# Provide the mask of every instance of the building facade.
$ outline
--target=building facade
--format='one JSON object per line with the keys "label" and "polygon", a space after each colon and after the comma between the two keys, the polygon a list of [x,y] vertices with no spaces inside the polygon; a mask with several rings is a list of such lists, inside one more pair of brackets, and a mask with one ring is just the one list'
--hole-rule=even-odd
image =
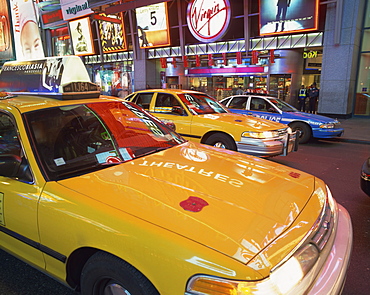
{"label": "building facade", "polygon": [[[150,0],[97,1],[93,0],[51,0],[34,3],[35,15],[40,27],[44,56],[66,55],[73,54],[81,56],[91,76],[92,81],[99,84],[104,93],[123,97],[133,91],[149,88],[179,88],[200,90],[221,99],[234,93],[240,88],[247,92],[266,93],[279,97],[293,105],[297,105],[298,91],[302,84],[308,87],[315,82],[320,90],[320,95],[317,108],[318,113],[340,118],[356,116],[370,116],[370,41],[370,6],[366,0],[306,0],[292,1],[284,7],[279,1],[261,0],[216,0],[212,1]],[[1,0],[0,62],[21,58],[18,32],[23,22],[20,14],[19,18],[11,14],[23,0]]]}

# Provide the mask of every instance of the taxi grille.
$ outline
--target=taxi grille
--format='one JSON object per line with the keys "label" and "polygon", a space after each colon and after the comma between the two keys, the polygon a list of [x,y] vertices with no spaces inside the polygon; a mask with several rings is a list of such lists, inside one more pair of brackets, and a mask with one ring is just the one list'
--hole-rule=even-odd
{"label": "taxi grille", "polygon": [[328,241],[331,235],[333,229],[334,223],[332,209],[330,206],[328,202],[327,201],[325,208],[323,209],[323,213],[319,223],[317,225],[312,236],[311,237],[311,242],[317,246],[320,251],[324,248]]}

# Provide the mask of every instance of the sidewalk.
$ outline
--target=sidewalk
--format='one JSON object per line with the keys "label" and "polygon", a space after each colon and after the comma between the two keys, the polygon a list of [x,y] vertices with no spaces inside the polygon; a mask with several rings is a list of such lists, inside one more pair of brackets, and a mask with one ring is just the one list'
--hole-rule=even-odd
{"label": "sidewalk", "polygon": [[339,119],[340,123],[340,127],[344,128],[344,134],[338,140],[357,143],[370,144],[370,118],[363,118],[353,117],[355,118],[345,119]]}

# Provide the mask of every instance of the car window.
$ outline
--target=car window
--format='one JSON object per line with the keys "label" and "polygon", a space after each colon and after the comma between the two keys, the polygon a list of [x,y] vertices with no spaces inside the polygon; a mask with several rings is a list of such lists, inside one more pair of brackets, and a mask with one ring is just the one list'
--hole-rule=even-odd
{"label": "car window", "polygon": [[245,109],[248,97],[239,96],[235,96],[230,102],[230,105],[229,103],[228,108],[235,109]]}
{"label": "car window", "polygon": [[83,104],[50,108],[29,112],[24,115],[30,129],[29,132],[35,153],[47,179],[56,180],[74,176],[104,168],[110,165],[128,161],[162,149],[166,149],[184,142],[182,138],[154,117],[132,103],[115,101]]}
{"label": "car window", "polygon": [[[149,110],[150,104],[154,93],[140,93],[136,95],[132,101],[133,102],[138,105],[142,107],[143,109],[148,110]],[[130,100],[129,98],[128,100]]]}
{"label": "car window", "polygon": [[281,111],[288,112],[297,112],[298,110],[296,108],[281,100],[276,98],[273,98],[269,99],[270,102],[271,103],[281,110]]}
{"label": "car window", "polygon": [[267,111],[268,107],[268,105],[266,101],[263,98],[253,97],[252,96],[250,106],[250,110],[263,111]]}
{"label": "car window", "polygon": [[0,154],[8,154],[15,155],[19,157],[23,156],[22,155],[22,150],[20,142],[18,137],[18,133],[16,127],[11,119],[8,115],[1,113],[0,114]]}
{"label": "car window", "polygon": [[190,112],[194,115],[208,114],[219,113],[227,113],[228,111],[223,105],[213,98],[205,94],[199,93],[185,93],[183,94],[179,94],[179,96],[182,101],[188,108]]}
{"label": "car window", "polygon": [[158,93],[157,96],[154,109],[154,112],[161,113],[166,113],[171,114],[174,106],[181,106],[180,102],[177,99],[177,98],[170,94],[164,93]]}

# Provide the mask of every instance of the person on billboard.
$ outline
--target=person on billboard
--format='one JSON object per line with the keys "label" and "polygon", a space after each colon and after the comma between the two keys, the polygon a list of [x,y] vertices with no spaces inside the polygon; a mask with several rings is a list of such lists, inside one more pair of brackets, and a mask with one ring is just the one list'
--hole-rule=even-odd
{"label": "person on billboard", "polygon": [[286,18],[287,10],[290,5],[291,0],[278,0],[277,5],[276,23],[276,27],[275,31],[276,33],[279,29],[279,23],[281,23],[281,31],[284,31],[284,26]]}
{"label": "person on billboard", "polygon": [[82,27],[82,26],[81,22],[78,22],[76,29],[77,32],[79,36],[78,37],[78,42],[76,46],[76,50],[79,52],[83,52],[88,51],[87,44],[86,40],[83,34]]}
{"label": "person on billboard", "polygon": [[45,65],[43,69],[42,78],[42,86],[51,92],[59,92],[59,88],[64,68],[62,60],[62,58],[58,58],[52,59],[51,58],[47,60]]}
{"label": "person on billboard", "polygon": [[141,28],[139,25],[138,28],[138,35],[140,47],[145,47],[152,46],[152,44],[148,42],[146,35],[145,29],[148,29],[146,28]]}
{"label": "person on billboard", "polygon": [[19,15],[20,27],[20,43],[22,50],[23,55],[23,59],[36,59],[45,58],[39,29],[36,18],[35,12],[31,2],[29,1],[22,1],[19,3],[20,17]]}

